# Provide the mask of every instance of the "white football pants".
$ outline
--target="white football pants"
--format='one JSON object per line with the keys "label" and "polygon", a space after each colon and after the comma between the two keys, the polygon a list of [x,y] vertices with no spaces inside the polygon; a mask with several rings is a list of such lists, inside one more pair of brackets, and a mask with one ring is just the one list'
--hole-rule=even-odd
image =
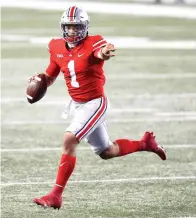
{"label": "white football pants", "polygon": [[83,139],[87,139],[87,141],[91,146],[92,150],[98,155],[111,145],[112,143],[109,139],[105,123],[109,104],[108,100],[106,96],[103,96],[103,97],[95,99],[92,100],[84,103],[76,102],[72,100],[71,99],[68,105],[67,105],[63,114],[62,117],[65,118],[72,116],[73,116],[73,119],[66,131],[71,132],[76,136],[79,141]]}

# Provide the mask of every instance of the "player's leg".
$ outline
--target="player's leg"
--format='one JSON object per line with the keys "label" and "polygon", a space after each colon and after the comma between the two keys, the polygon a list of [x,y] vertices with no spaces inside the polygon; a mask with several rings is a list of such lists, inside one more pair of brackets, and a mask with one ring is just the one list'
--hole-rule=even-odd
{"label": "player's leg", "polygon": [[86,137],[88,145],[89,143],[91,147],[91,148],[95,154],[99,155],[103,152],[111,147],[112,148],[111,153],[113,153],[113,156],[116,156],[118,151],[115,149],[118,149],[118,147],[116,147],[116,148],[112,146],[113,144],[110,140],[108,135],[107,130],[105,123],[106,122],[103,122],[91,133]]}
{"label": "player's leg", "polygon": [[75,149],[76,151],[76,146],[78,143],[78,141],[73,133],[69,132],[65,132],[63,142],[63,146],[61,158],[57,174],[56,181],[56,182],[53,188],[49,194],[40,198],[35,198],[34,201],[37,204],[46,207],[60,208],[62,203],[62,195],[67,182],[73,171],[75,167],[76,160]]}
{"label": "player's leg", "polygon": [[145,133],[141,140],[120,139],[118,139],[113,142],[110,141],[108,135],[107,130],[104,123],[102,123],[87,137],[88,142],[91,146],[95,153],[99,155],[102,159],[108,159],[121,156],[140,151],[147,151],[156,153],[161,159],[165,160],[166,158],[164,150],[159,146],[155,140],[155,138],[152,133],[148,132]]}
{"label": "player's leg", "polygon": [[166,155],[164,149],[160,146],[158,144],[155,140],[155,136],[150,132],[146,132],[142,138],[141,140],[132,140],[123,138],[115,140],[112,145],[111,145],[101,153],[100,152],[100,157],[104,159],[109,159],[115,157],[123,156],[127,155],[131,153],[142,151],[146,151],[155,153],[163,160],[167,159],[166,158]]}
{"label": "player's leg", "polygon": [[57,175],[56,183],[53,189],[48,195],[44,196],[39,199],[34,199],[34,202],[42,206],[57,208],[60,208],[62,201],[62,194],[65,186],[68,180],[74,169],[76,160],[75,154],[76,146],[87,134],[89,134],[96,129],[97,125],[105,119],[105,115],[107,108],[107,99],[104,95],[104,97],[98,98],[83,104],[77,103],[72,103],[69,107],[75,111],[75,115],[69,127],[68,127],[64,136],[63,151]]}

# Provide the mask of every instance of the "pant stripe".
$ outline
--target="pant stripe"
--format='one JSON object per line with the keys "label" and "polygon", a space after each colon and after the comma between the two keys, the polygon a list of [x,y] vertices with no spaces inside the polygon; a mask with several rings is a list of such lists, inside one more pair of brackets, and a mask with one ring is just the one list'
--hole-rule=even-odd
{"label": "pant stripe", "polygon": [[107,101],[105,96],[101,98],[101,103],[99,107],[96,111],[90,118],[82,128],[83,129],[81,129],[75,134],[78,140],[80,141],[94,126],[102,116],[104,113],[107,107]]}
{"label": "pant stripe", "polygon": [[100,104],[96,111],[95,112],[88,120],[81,129],[76,132],[75,134],[76,136],[80,133],[78,132],[82,132],[80,131],[86,127],[86,124],[87,126],[90,121],[100,109],[102,105],[103,99],[101,98]]}
{"label": "pant stripe", "polygon": [[93,125],[92,128],[89,129],[80,139],[80,140],[85,137],[88,133],[96,124],[101,118],[104,114],[107,109],[107,103],[106,103],[104,111],[102,113]]}

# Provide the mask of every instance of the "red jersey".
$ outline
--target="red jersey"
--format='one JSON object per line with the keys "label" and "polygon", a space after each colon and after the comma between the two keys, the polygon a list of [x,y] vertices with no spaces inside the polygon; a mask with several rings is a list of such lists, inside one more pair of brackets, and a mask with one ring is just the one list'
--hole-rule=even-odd
{"label": "red jersey", "polygon": [[47,75],[53,77],[57,77],[60,71],[64,74],[65,81],[68,89],[69,94],[72,98],[74,100],[78,102],[85,102],[97,98],[104,96],[104,90],[105,78],[103,68],[104,61],[94,56],[94,52],[107,44],[106,40],[99,35],[94,35],[92,36],[88,36],[80,42],[77,46],[72,49],[68,50],[66,46],[66,42],[63,38],[53,39],[49,42],[50,63],[46,71]]}

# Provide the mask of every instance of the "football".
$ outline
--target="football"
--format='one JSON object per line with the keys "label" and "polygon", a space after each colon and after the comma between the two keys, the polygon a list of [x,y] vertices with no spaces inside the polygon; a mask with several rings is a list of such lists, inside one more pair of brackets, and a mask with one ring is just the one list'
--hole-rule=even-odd
{"label": "football", "polygon": [[29,103],[32,104],[40,100],[45,94],[47,90],[47,79],[45,74],[38,74],[30,79],[27,86],[26,92],[26,96]]}

